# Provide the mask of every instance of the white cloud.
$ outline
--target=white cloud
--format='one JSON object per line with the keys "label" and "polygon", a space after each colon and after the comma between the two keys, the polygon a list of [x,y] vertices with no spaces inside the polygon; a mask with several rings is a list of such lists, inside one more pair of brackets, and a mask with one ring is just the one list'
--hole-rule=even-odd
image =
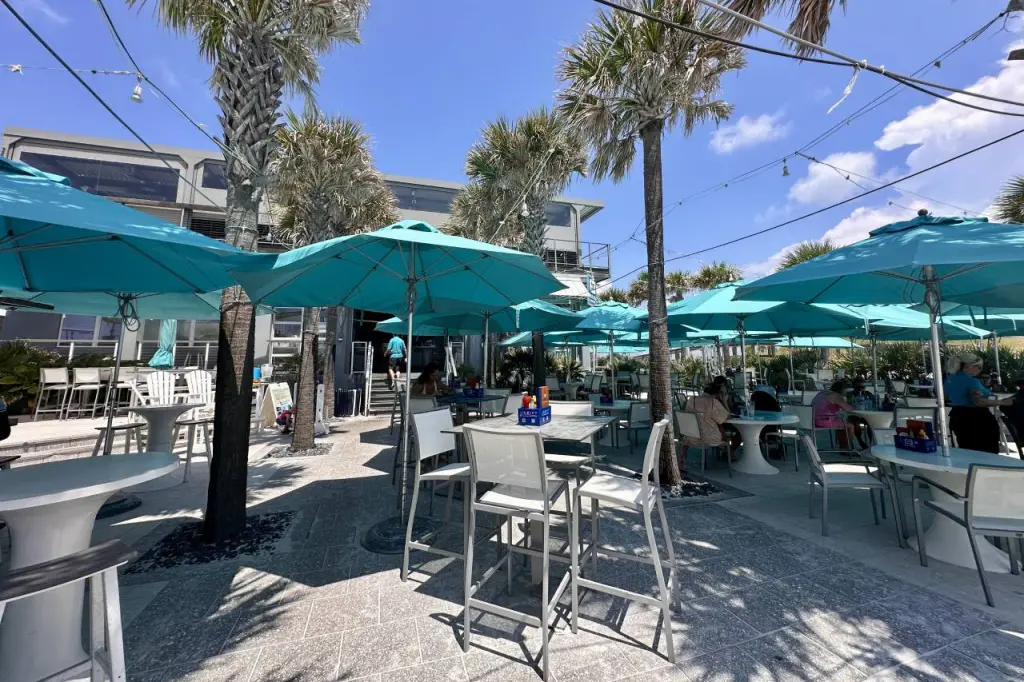
{"label": "white cloud", "polygon": [[23,9],[30,13],[34,13],[47,19],[53,23],[63,25],[69,23],[70,18],[59,12],[45,0],[21,0],[19,3]]}
{"label": "white cloud", "polygon": [[759,225],[775,223],[789,218],[793,212],[792,205],[786,204],[781,206],[773,204],[766,209],[755,214],[754,219],[754,223]]}
{"label": "white cloud", "polygon": [[876,168],[878,162],[873,152],[844,152],[830,155],[821,159],[822,163],[808,162],[807,175],[793,184],[788,195],[789,199],[800,204],[823,204],[842,200],[864,190],[858,185],[872,187],[876,184],[856,176],[863,176],[879,179]]}
{"label": "white cloud", "polygon": [[763,114],[754,118],[747,116],[743,116],[736,122],[723,125],[713,132],[711,138],[709,146],[712,151],[719,154],[727,154],[736,150],[783,138],[787,135],[790,129],[790,123],[782,122],[783,112],[772,114]]}
{"label": "white cloud", "polygon": [[180,89],[180,81],[175,73],[164,60],[160,60],[158,64],[161,76],[161,81],[168,87],[175,89]]}

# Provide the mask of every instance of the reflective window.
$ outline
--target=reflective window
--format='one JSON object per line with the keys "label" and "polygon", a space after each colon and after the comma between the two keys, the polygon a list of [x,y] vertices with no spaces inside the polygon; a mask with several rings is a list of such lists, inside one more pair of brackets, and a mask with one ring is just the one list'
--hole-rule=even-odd
{"label": "reflective window", "polygon": [[100,319],[98,327],[98,333],[96,339],[102,341],[120,341],[121,326],[122,322],[120,317],[104,317]]}
{"label": "reflective window", "polygon": [[60,336],[60,340],[69,341],[92,341],[95,330],[96,320],[95,316],[77,315],[64,315],[61,326]]}
{"label": "reflective window", "polygon": [[176,341],[186,343],[190,341],[192,329],[192,321],[186,320],[181,320],[177,322],[176,329]]}
{"label": "reflective window", "polygon": [[143,326],[142,335],[143,341],[148,341],[157,342],[159,339],[159,333],[161,326],[161,320],[146,320]]}
{"label": "reflective window", "polygon": [[202,188],[225,190],[227,186],[226,171],[226,164],[222,162],[210,161],[204,161],[201,183]]}
{"label": "reflective window", "polygon": [[198,320],[194,322],[194,334],[193,338],[195,342],[217,342],[219,339],[219,320]]}
{"label": "reflective window", "polygon": [[301,335],[302,317],[302,308],[275,308],[273,316],[273,338],[299,338]]}
{"label": "reflective window", "polygon": [[388,183],[396,196],[398,207],[403,209],[424,211],[440,213],[449,213],[451,204],[458,190],[424,186],[401,183]]}
{"label": "reflective window", "polygon": [[75,188],[101,196],[172,202],[177,201],[178,172],[162,165],[154,166],[102,160],[77,158],[27,152],[21,154],[20,160],[41,170],[67,177]]}
{"label": "reflective window", "polygon": [[545,206],[545,212],[547,224],[555,226],[571,226],[571,205],[562,203],[550,203]]}

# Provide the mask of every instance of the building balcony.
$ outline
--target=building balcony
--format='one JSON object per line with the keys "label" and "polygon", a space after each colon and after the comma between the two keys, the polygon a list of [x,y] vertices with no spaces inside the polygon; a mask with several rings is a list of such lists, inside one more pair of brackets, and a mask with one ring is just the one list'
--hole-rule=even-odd
{"label": "building balcony", "polygon": [[608,275],[610,271],[610,245],[605,243],[589,242],[570,240],[547,239],[543,260],[548,269],[556,273],[581,273],[590,272],[594,273],[596,279],[601,279],[600,275]]}

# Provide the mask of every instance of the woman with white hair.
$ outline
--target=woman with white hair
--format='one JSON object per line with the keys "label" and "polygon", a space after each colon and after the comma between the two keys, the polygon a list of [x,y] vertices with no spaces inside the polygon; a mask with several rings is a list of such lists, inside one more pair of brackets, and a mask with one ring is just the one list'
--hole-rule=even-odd
{"label": "woman with white hair", "polygon": [[958,446],[962,448],[998,454],[1000,437],[998,424],[990,408],[1004,404],[993,397],[992,392],[984,386],[978,378],[984,362],[976,355],[967,352],[950,356],[947,365],[949,374],[944,383],[946,400],[952,406],[949,422],[950,429],[956,437]]}

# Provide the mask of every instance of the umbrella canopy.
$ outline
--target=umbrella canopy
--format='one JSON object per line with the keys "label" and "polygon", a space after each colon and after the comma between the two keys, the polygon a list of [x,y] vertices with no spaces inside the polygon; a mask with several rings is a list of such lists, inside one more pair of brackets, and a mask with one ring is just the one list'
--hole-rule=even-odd
{"label": "umbrella canopy", "polygon": [[177,319],[162,320],[159,335],[159,345],[156,352],[148,363],[150,367],[159,368],[168,368],[173,367],[174,361],[174,348],[176,343],[177,327]]}
{"label": "umbrella canopy", "polygon": [[[206,320],[220,319],[219,309],[222,291],[218,290],[206,293],[166,293],[162,294],[146,293],[136,295],[130,302],[132,317],[140,319]],[[18,308],[16,301],[24,299],[26,303],[41,306],[35,309],[41,312],[49,312],[114,317],[121,315],[120,300],[116,294],[97,292],[69,292],[59,291],[43,293],[35,293],[3,288],[0,293],[7,307]],[[260,315],[271,314],[272,310],[265,306],[259,306],[256,313]],[[23,310],[32,311],[32,307],[26,306]]]}
{"label": "umbrella canopy", "polygon": [[[545,346],[558,347],[572,347],[589,346],[604,351],[610,349],[610,333],[595,331],[586,331],[582,332],[549,332],[544,334],[544,340]],[[645,332],[641,339],[637,339],[635,334],[626,334],[626,338],[622,339],[616,337],[614,341],[614,348],[616,352],[632,353],[637,352],[647,352],[649,348],[649,340]],[[530,347],[532,340],[532,332],[523,332],[503,341],[499,345],[505,347]],[[671,338],[670,346],[674,348],[686,346],[683,342]]]}
{"label": "umbrella canopy", "polygon": [[962,304],[944,304],[942,307],[943,313],[942,317],[944,321],[953,321],[969,325],[995,333],[1000,336],[1019,336],[1024,335],[1024,308],[992,308],[973,306]]}
{"label": "umbrella canopy", "polygon": [[625,331],[636,331],[641,329],[645,326],[640,320],[646,316],[646,310],[629,306],[624,303],[613,301],[606,301],[580,311],[583,318],[577,325],[577,329],[588,330]]}
{"label": "umbrella canopy", "polygon": [[425,222],[403,221],[373,232],[337,238],[264,258],[263,262],[237,270],[233,273],[252,299],[269,305],[306,307],[338,305],[407,316],[410,304],[414,313],[460,314],[468,311],[495,311],[547,295],[565,287],[547,269],[538,257],[490,244],[444,234]]}
{"label": "umbrella canopy", "polygon": [[750,301],[776,300],[829,303],[923,303],[929,279],[940,288],[942,300],[978,305],[1013,307],[1024,301],[1024,232],[1019,225],[992,223],[983,218],[939,217],[927,215],[881,227],[871,232],[869,238],[743,286],[738,298]]}
{"label": "umbrella canopy", "polygon": [[[507,333],[519,331],[552,331],[573,330],[582,317],[579,313],[539,300],[532,300],[491,313],[473,312],[449,315],[441,314],[424,314],[416,317],[413,334],[425,336],[438,336],[483,333],[486,316],[489,324],[489,333]],[[376,324],[377,330],[392,333],[402,333],[406,331],[406,322],[397,316]]]}
{"label": "umbrella canopy", "polygon": [[[868,338],[873,334],[878,340],[895,341],[905,341],[928,340],[930,336],[930,320],[928,315],[903,305],[860,305],[816,304],[817,307],[846,312],[863,318],[864,323],[841,334],[848,337]],[[975,327],[947,318],[942,325],[943,334],[947,340],[974,340],[983,338],[989,334],[983,329]]]}
{"label": "umbrella canopy", "polygon": [[841,337],[795,337],[790,340],[786,340],[775,345],[779,348],[800,348],[823,349],[863,349],[863,346],[859,345]]}
{"label": "umbrella canopy", "polygon": [[254,255],[109,200],[63,185],[60,178],[0,157],[0,268],[0,287],[32,292],[77,291],[135,293],[150,292],[208,292],[236,284],[227,269],[244,266]]}

